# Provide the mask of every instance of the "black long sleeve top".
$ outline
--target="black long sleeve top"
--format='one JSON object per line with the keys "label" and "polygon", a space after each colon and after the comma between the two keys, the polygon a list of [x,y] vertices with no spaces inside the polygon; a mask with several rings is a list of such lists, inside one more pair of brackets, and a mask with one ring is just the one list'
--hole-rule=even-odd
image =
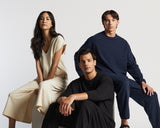
{"label": "black long sleeve top", "polygon": [[[72,94],[81,93],[86,92],[88,95],[88,100],[90,100],[92,101],[100,107],[101,111],[103,111],[106,116],[113,120],[113,111],[114,93],[114,86],[111,78],[105,75],[106,74],[97,73],[97,74],[94,79],[90,80],[86,80],[83,75],[79,78],[75,80],[70,83],[65,91],[61,96],[65,96],[67,97]],[[75,101],[75,109],[80,109],[81,105],[81,101]]]}

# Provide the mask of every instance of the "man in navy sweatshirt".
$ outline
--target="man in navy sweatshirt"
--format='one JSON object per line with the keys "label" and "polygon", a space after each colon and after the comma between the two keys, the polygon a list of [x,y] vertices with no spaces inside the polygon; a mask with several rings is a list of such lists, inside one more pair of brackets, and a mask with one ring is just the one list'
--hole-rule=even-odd
{"label": "man in navy sweatshirt", "polygon": [[[115,86],[115,89],[119,112],[121,119],[121,124],[120,128],[129,128],[128,121],[126,120],[130,118],[129,109],[129,96],[133,99],[139,104],[144,107],[144,109],[148,116],[150,121],[153,128],[160,128],[160,109],[156,92],[154,92],[153,88],[148,85],[143,77],[143,76],[140,69],[136,62],[136,60],[131,50],[129,45],[126,40],[116,34],[116,29],[119,23],[119,17],[117,13],[113,10],[109,10],[105,12],[104,12],[102,16],[102,23],[104,27],[105,30],[87,39],[87,40],[75,54],[75,64],[77,72],[80,76],[83,74],[81,70],[78,65],[77,55],[79,50],[83,48],[88,48],[94,51],[94,52],[97,57],[97,61],[96,70],[98,71],[106,74],[112,78]],[[127,74],[127,72],[135,79],[133,80],[128,78],[126,74]]]}

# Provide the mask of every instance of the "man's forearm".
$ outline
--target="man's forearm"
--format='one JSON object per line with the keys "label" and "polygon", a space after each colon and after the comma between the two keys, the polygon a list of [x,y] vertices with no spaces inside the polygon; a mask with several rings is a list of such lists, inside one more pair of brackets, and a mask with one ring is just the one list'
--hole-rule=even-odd
{"label": "man's forearm", "polygon": [[59,110],[61,113],[62,114],[65,116],[67,116],[71,114],[71,111],[73,111],[73,108],[71,106],[74,101],[79,100],[87,100],[88,98],[88,94],[84,92],[84,93],[71,94],[70,96],[66,97],[62,97],[58,98],[57,102],[60,104],[59,109]]}
{"label": "man's forearm", "polygon": [[88,99],[88,95],[85,91],[84,93],[78,93],[70,95],[69,97],[73,97],[74,99],[75,100],[79,100],[77,101],[82,100],[87,100]]}
{"label": "man's forearm", "polygon": [[66,100],[67,101],[68,99],[68,102],[71,98],[73,100],[71,101],[80,100],[87,100],[88,98],[88,94],[84,92],[85,93],[81,93],[71,94],[71,95],[67,97],[63,96],[58,98],[57,101],[59,104]]}

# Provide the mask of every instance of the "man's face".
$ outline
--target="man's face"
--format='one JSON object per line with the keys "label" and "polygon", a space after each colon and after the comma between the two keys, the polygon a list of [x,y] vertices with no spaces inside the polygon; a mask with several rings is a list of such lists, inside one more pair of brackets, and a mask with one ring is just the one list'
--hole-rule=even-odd
{"label": "man's face", "polygon": [[91,54],[92,53],[87,53],[89,54],[82,55],[80,56],[80,60],[79,65],[82,70],[84,74],[88,74],[94,71],[95,71],[96,60],[93,60],[93,58]]}
{"label": "man's face", "polygon": [[107,20],[103,21],[103,25],[104,25],[106,31],[110,33],[115,32],[116,32],[116,29],[119,23],[119,20],[113,18],[112,15],[108,14],[107,16],[106,14],[106,19]]}

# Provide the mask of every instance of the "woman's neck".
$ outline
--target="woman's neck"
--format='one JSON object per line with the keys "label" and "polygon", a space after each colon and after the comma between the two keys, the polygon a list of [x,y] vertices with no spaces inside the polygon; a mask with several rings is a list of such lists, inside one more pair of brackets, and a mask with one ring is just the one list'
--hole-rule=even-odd
{"label": "woman's neck", "polygon": [[50,31],[43,31],[43,38],[45,42],[50,42],[51,38],[51,36],[49,32]]}

